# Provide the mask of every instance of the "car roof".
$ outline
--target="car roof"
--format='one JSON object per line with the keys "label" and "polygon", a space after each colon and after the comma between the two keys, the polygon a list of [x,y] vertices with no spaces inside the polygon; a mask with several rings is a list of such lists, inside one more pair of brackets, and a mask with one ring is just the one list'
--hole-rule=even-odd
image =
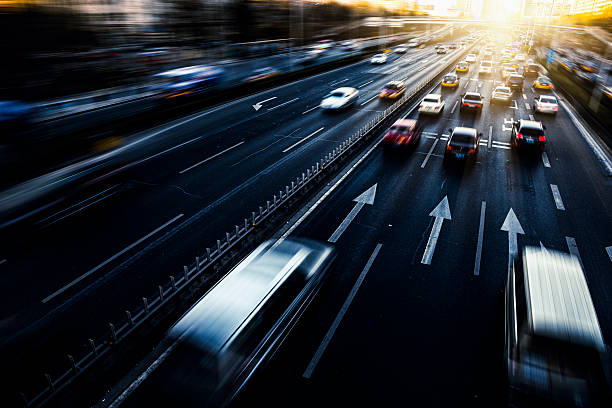
{"label": "car roof", "polygon": [[467,92],[466,91],[465,96],[476,96],[481,97],[481,94],[477,92]]}
{"label": "car roof", "polygon": [[522,75],[518,74],[511,74],[510,76],[509,74],[509,79],[515,78],[518,79],[523,79]]}
{"label": "car roof", "polygon": [[529,120],[521,119],[519,121],[519,125],[524,128],[535,129],[541,130],[543,129],[542,124],[541,122]]}
{"label": "car roof", "polygon": [[403,85],[405,84],[401,81],[391,81],[387,82],[384,86],[395,85]]}
{"label": "car roof", "polygon": [[575,256],[557,251],[535,247],[526,247],[523,252],[523,265],[528,313],[528,320],[530,329],[534,334],[551,337],[594,348],[601,351],[605,350],[605,345],[593,303],[583,271],[579,261]]}
{"label": "car roof", "polygon": [[453,134],[460,134],[465,135],[476,136],[477,132],[478,131],[474,128],[464,127],[455,127],[453,130]]}
{"label": "car roof", "polygon": [[505,86],[499,86],[495,88],[494,91],[500,90],[504,90],[505,91],[510,92],[510,88]]}
{"label": "car roof", "polygon": [[356,91],[356,89],[351,87],[341,87],[332,91],[332,93],[335,92],[352,93],[350,92]]}
{"label": "car roof", "polygon": [[428,94],[424,97],[427,98],[429,97],[434,98],[439,98],[442,96],[439,94]]}
{"label": "car roof", "polygon": [[416,120],[412,119],[400,119],[395,122],[394,122],[392,126],[405,126],[410,128],[414,127],[417,122]]}

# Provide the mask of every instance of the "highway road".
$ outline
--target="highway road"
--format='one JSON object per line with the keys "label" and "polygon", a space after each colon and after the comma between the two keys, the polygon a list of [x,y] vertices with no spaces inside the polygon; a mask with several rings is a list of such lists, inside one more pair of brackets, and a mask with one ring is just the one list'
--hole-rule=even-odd
{"label": "highway road", "polygon": [[[65,362],[66,354],[82,348],[89,338],[97,338],[108,330],[108,322],[124,318],[124,312],[141,303],[142,297],[154,294],[158,284],[167,282],[169,275],[175,275],[237,224],[294,178],[389,105],[376,97],[383,85],[391,79],[404,79],[410,88],[434,70],[465,52],[460,49],[439,57],[432,48],[411,50],[405,54],[391,54],[386,65],[375,66],[366,60],[181,118],[138,135],[137,140],[155,139],[155,143],[143,144],[138,157],[126,163],[121,172],[93,186],[72,201],[36,217],[33,228],[6,239],[0,251],[2,278],[1,355],[7,367],[35,365],[41,369]],[[318,105],[324,95],[341,85],[359,88],[360,98],[355,107],[344,112],[330,113],[319,111]]]}
{"label": "highway road", "polygon": [[[471,72],[462,76],[458,90],[446,91],[437,86],[431,90],[442,94],[447,106],[439,118],[419,118],[415,110],[406,108],[404,116],[424,121],[424,134],[415,150],[386,152],[379,146],[367,151],[362,161],[332,182],[289,223],[285,235],[334,242],[338,255],[327,281],[290,336],[265,368],[259,371],[232,406],[243,407],[264,403],[271,406],[357,405],[394,406],[401,402],[416,406],[504,406],[506,394],[503,363],[504,329],[503,289],[514,235],[520,248],[528,244],[573,253],[582,262],[605,340],[612,338],[612,208],[612,182],[583,134],[590,130],[565,103],[555,117],[533,113],[534,90],[526,84],[522,93],[515,93],[510,106],[490,106],[490,96],[500,77],[479,77],[473,65]],[[483,133],[477,160],[473,165],[443,165],[442,159],[449,128],[457,126],[474,127]],[[510,145],[509,120],[534,118],[544,123],[548,142],[544,154],[515,150]],[[153,381],[145,381],[121,406],[144,406],[161,400]],[[460,112],[457,101],[464,91],[480,91],[486,98],[481,115]],[[503,228],[508,218],[512,228]]]}

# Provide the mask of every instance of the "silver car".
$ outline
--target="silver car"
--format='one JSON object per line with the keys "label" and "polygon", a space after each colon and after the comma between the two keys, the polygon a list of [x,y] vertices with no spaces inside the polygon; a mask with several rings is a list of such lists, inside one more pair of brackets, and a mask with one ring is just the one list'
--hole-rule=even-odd
{"label": "silver car", "polygon": [[541,95],[534,99],[534,108],[535,112],[544,113],[557,114],[559,108],[558,103],[556,97],[547,95]]}
{"label": "silver car", "polygon": [[349,87],[342,87],[333,91],[329,94],[324,97],[320,105],[320,108],[326,110],[338,110],[347,108],[353,105],[357,102],[359,92],[357,89]]}

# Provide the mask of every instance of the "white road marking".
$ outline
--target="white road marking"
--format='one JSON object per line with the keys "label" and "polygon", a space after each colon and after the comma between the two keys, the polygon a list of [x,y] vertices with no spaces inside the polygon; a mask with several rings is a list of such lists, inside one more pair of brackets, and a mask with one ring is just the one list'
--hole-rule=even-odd
{"label": "white road marking", "polygon": [[478,83],[478,88],[481,88],[483,84],[482,80],[481,82]]}
{"label": "white road marking", "polygon": [[425,136],[425,137],[430,139],[434,139],[438,138],[436,136],[426,135]]}
{"label": "white road marking", "polygon": [[550,168],[551,166],[546,152],[542,152],[542,160],[545,167]]}
{"label": "white road marking", "polygon": [[349,80],[349,78],[348,78],[335,82],[330,83],[329,85],[332,86],[345,82]]}
{"label": "white road marking", "polygon": [[447,196],[445,196],[437,206],[430,212],[429,216],[436,217],[421,261],[422,264],[430,265],[437,243],[443,222],[445,219],[452,220]]}
{"label": "white road marking", "polygon": [[501,228],[502,231],[506,231],[508,234],[508,266],[510,266],[513,259],[517,256],[518,252],[517,234],[524,234],[524,230],[523,230],[521,225],[512,208],[511,207],[508,213]]}
{"label": "white road marking", "polygon": [[45,221],[65,212],[71,209],[89,201],[105,193],[106,192],[115,188],[119,185],[117,184],[116,184],[88,198],[78,202],[47,217],[41,220],[36,223],[37,224],[43,223]]}
{"label": "white road marking", "polygon": [[570,254],[575,256],[578,260],[584,272],[584,266],[581,259],[575,238],[566,236],[566,241]]}
{"label": "white road marking", "polygon": [[511,150],[511,147],[507,146],[499,145],[494,145],[496,144],[492,145],[492,147],[502,149]]}
{"label": "white road marking", "polygon": [[431,154],[439,140],[440,139],[436,139],[432,144],[432,145],[430,148],[428,153],[421,166],[421,168],[425,168],[426,165],[431,155]]}
{"label": "white road marking", "polygon": [[0,265],[5,263],[7,260],[6,259],[2,259],[1,261],[0,259]]}
{"label": "white road marking", "polygon": [[498,145],[507,146],[511,146],[511,144],[507,142],[494,141],[491,143]]}
{"label": "white road marking", "polygon": [[525,107],[528,111],[529,110],[531,109],[529,104],[527,103],[525,103]]}
{"label": "white road marking", "polygon": [[174,350],[181,340],[180,338],[175,340],[143,373],[139,375],[135,381],[131,383],[129,387],[122,392],[112,403],[108,408],[116,408],[120,406],[150,375],[170,354]]}
{"label": "white road marking", "polygon": [[316,134],[320,132],[325,128],[323,127],[321,127],[321,128],[317,130],[305,137],[301,139],[297,142],[285,149],[281,152],[285,153],[289,151],[300,144],[307,140]]}
{"label": "white road marking", "polygon": [[511,109],[518,109],[517,103],[516,100],[513,100],[513,106],[510,106]]}
{"label": "white road marking", "polygon": [[[113,192],[98,199],[63,216],[54,220],[43,227],[47,227],[56,223],[87,208],[118,193],[120,192],[118,191],[113,191]],[[47,219],[51,217],[46,218]]]}
{"label": "white road marking", "polygon": [[334,243],[336,242],[361,210],[366,204],[373,205],[375,197],[376,192],[377,184],[375,184],[352,201],[357,201],[357,203],[350,212],[347,216],[333,233],[328,240],[329,242]]}
{"label": "white road marking", "polygon": [[481,261],[482,251],[483,240],[484,226],[486,206],[486,201],[482,201],[481,207],[480,218],[478,238],[477,242],[476,261],[475,259],[474,275],[479,275]]}
{"label": "white road marking", "polygon": [[488,145],[486,140],[484,141],[481,140],[479,143],[479,145],[483,146],[487,146]]}
{"label": "white road marking", "polygon": [[[511,131],[512,129],[512,125],[514,122],[514,120],[512,119],[508,119],[504,118],[504,122],[502,126],[502,131]],[[505,125],[509,125],[508,127]]]}
{"label": "white road marking", "polygon": [[558,186],[554,184],[550,184],[550,185],[554,199],[556,206],[557,209],[561,210],[565,210],[565,208],[559,191]]}
{"label": "white road marking", "polygon": [[162,230],[179,219],[185,215],[181,213],[153,231],[136,241],[130,245],[109,258],[88,271],[84,274],[79,277],[53,293],[42,300],[43,303],[46,303],[81,281],[87,277],[122,255],[133,248],[141,243],[153,235]]}
{"label": "white road marking", "polygon": [[360,104],[360,106],[362,106],[370,102],[376,98],[378,97],[378,95],[374,95],[373,97]]}
{"label": "white road marking", "polygon": [[456,100],[451,111],[451,114],[453,114],[458,104],[459,100]]}
{"label": "white road marking", "polygon": [[180,174],[184,174],[184,173],[209,161],[245,143],[245,141],[242,141],[216,154],[197,163],[179,172]]}
{"label": "white road marking", "polygon": [[318,108],[320,106],[318,105],[315,106],[303,112],[302,111],[302,115],[310,112]]}
{"label": "white road marking", "polygon": [[523,93],[522,96],[524,100],[527,100],[527,98],[526,94]]}
{"label": "white road marking", "polygon": [[489,131],[488,148],[491,148],[492,140],[492,125],[490,125]]}
{"label": "white road marking", "polygon": [[529,114],[529,117],[531,121],[534,121],[535,119],[533,114]]}
{"label": "white road marking", "polygon": [[384,74],[390,74],[398,70],[399,68],[400,67],[396,67],[392,68],[384,72]]}
{"label": "white road marking", "polygon": [[332,338],[339,325],[350,305],[362,283],[371,267],[379,252],[382,244],[378,243],[350,292],[348,296],[331,326],[327,332],[322,342],[318,348],[303,374],[304,378],[309,379]]}
{"label": "white road marking", "polygon": [[267,109],[269,111],[271,111],[279,108],[284,106],[288,104],[296,101],[300,99],[299,97],[293,99],[275,106]]}
{"label": "white road marking", "polygon": [[422,134],[427,135],[437,136],[438,134],[439,133],[431,132],[423,131]]}
{"label": "white road marking", "polygon": [[358,88],[361,88],[375,81],[373,80],[371,80],[363,84],[358,86]]}
{"label": "white road marking", "polygon": [[[606,251],[609,257],[611,262],[612,262],[612,246],[608,246],[607,248],[606,246]],[[2,263],[1,261],[0,263]]]}

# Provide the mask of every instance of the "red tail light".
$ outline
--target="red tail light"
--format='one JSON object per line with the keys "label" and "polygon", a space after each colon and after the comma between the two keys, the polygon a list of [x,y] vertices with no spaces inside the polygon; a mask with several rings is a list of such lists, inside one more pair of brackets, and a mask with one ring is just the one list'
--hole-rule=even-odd
{"label": "red tail light", "polygon": [[468,106],[469,104],[465,102],[463,102],[462,105],[464,106]]}
{"label": "red tail light", "polygon": [[447,145],[446,148],[447,151],[452,151],[452,149],[451,145]]}
{"label": "red tail light", "polygon": [[476,107],[480,107],[483,105],[479,104],[475,104]]}
{"label": "red tail light", "polygon": [[558,106],[554,106],[553,109],[554,111],[558,111]]}
{"label": "red tail light", "polygon": [[517,139],[522,139],[523,137],[522,133],[517,133],[516,136]]}
{"label": "red tail light", "polygon": [[541,136],[539,136],[539,140],[540,142],[544,142],[546,141],[546,137],[543,135]]}
{"label": "red tail light", "polygon": [[467,152],[470,154],[474,154],[476,151],[476,149],[471,149]]}

